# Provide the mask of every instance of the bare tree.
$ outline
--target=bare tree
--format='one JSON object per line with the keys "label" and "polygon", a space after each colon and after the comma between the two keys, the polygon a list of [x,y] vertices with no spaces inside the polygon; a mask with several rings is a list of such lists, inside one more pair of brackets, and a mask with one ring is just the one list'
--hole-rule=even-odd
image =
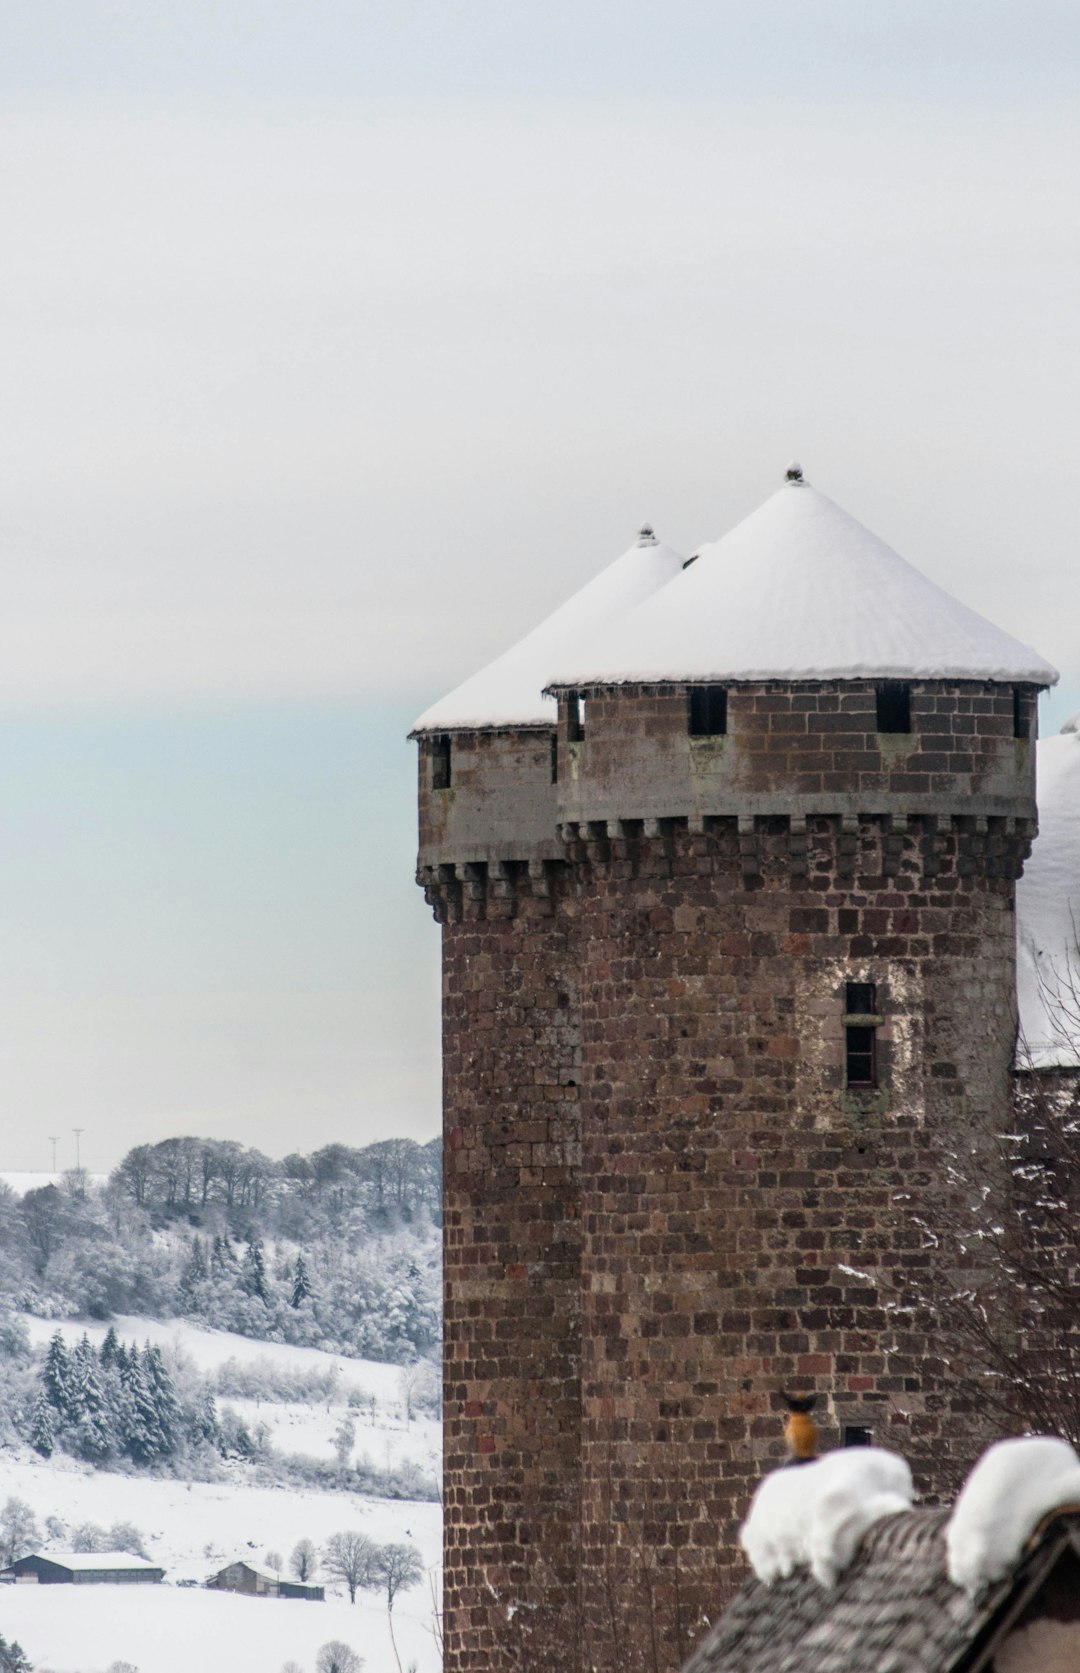
{"label": "bare tree", "polygon": [[322,1561],[325,1573],[332,1579],[344,1584],[348,1590],[350,1602],[354,1604],[357,1589],[373,1589],[382,1583],[383,1577],[379,1565],[380,1547],[365,1534],[355,1531],[346,1531],[330,1536],[324,1548]]}
{"label": "bare tree", "polygon": [[364,1664],[363,1659],[349,1646],[341,1641],[333,1640],[323,1645],[318,1652],[316,1659],[316,1673],[358,1673]]}
{"label": "bare tree", "polygon": [[318,1560],[316,1548],[310,1539],[304,1538],[297,1543],[290,1557],[290,1568],[296,1579],[303,1583],[312,1579],[317,1570]]}
{"label": "bare tree", "polygon": [[392,1612],[397,1592],[415,1587],[423,1578],[425,1571],[419,1552],[414,1547],[396,1543],[391,1543],[378,1549],[375,1572],[386,1593],[388,1612]]}

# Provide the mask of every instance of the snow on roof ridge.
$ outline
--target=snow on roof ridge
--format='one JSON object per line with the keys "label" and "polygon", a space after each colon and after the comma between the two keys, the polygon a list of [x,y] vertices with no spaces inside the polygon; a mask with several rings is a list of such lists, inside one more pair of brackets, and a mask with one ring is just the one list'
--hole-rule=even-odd
{"label": "snow on roof ridge", "polygon": [[852,1561],[864,1534],[875,1522],[911,1508],[914,1490],[910,1468],[900,1455],[879,1447],[837,1448],[808,1464],[782,1467],[766,1475],[757,1488],[739,1538],[757,1577],[766,1584],[790,1575],[797,1567],[808,1566],[821,1585],[829,1589]]}
{"label": "snow on roof ridge", "polygon": [[75,1568],[116,1568],[120,1566],[158,1568],[160,1564],[132,1553],[120,1552],[63,1552],[49,1549],[27,1553],[26,1556],[41,1559],[61,1566]]}
{"label": "snow on roof ridge", "polygon": [[542,693],[553,665],[615,619],[668,583],[682,571],[683,557],[657,538],[651,525],[643,523],[632,545],[564,602],[520,640],[427,709],[414,724],[410,735],[433,731],[515,727],[550,727],[556,723],[556,705]]}
{"label": "snow on roof ridge", "polygon": [[794,463],[782,487],[726,535],[699,548],[681,576],[574,650],[549,671],[548,688],[659,681],[720,679],[959,678],[1051,685],[1058,672],[1036,652],[957,601],[811,484]]}
{"label": "snow on roof ridge", "polygon": [[975,1598],[1015,1567],[1029,1538],[1048,1515],[1080,1501],[1080,1458],[1068,1442],[1048,1435],[1005,1439],[990,1446],[972,1469],[957,1500],[946,1527],[947,1572],[952,1583]]}
{"label": "snow on roof ridge", "polygon": [[1078,712],[1065,721],[1061,728],[1061,734],[1080,734],[1080,711],[1076,711]]}

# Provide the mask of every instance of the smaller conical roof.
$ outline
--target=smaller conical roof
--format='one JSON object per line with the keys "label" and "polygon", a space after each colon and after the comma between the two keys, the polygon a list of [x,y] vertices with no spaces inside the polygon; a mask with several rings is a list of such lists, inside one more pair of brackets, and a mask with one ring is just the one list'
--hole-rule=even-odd
{"label": "smaller conical roof", "polygon": [[704,547],[675,583],[547,668],[550,686],[579,686],[664,681],[910,678],[988,680],[1050,685],[1058,672],[1037,653],[951,597],[803,478],[794,465],[783,488],[723,538]]}
{"label": "smaller conical roof", "polygon": [[1042,739],[1037,746],[1037,778],[1039,832],[1017,888],[1017,982],[1021,1037],[1018,1055],[1020,1066],[1080,1066],[1080,791],[1080,715],[1067,724],[1061,735]]}
{"label": "smaller conical roof", "polygon": [[412,734],[435,731],[553,725],[556,720],[556,704],[542,692],[552,669],[560,660],[580,654],[598,632],[679,574],[684,561],[678,553],[657,539],[650,527],[644,527],[631,547],[584,586],[514,646],[427,709],[415,723]]}

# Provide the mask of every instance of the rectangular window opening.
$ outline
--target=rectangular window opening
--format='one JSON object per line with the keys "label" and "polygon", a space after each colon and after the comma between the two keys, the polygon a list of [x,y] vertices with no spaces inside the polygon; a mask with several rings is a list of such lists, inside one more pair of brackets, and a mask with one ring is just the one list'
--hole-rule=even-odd
{"label": "rectangular window opening", "polygon": [[848,1089],[872,1089],[878,1085],[876,1022],[872,1021],[877,1016],[876,987],[874,983],[848,982],[845,986],[845,1076]]}
{"label": "rectangular window opening", "polygon": [[846,1013],[868,1017],[876,1014],[876,989],[874,984],[848,982],[846,986]]}
{"label": "rectangular window opening", "polygon": [[876,1084],[876,1029],[864,1027],[847,1027],[846,1032],[846,1075],[848,1088],[873,1088]]}
{"label": "rectangular window opening", "polygon": [[1013,734],[1015,739],[1029,739],[1031,730],[1028,712],[1027,695],[1021,687],[1015,685],[1012,690],[1013,704]]}
{"label": "rectangular window opening", "polygon": [[557,733],[553,733],[550,742],[550,782],[555,785],[558,781],[558,738]]}
{"label": "rectangular window opening", "polygon": [[842,1443],[844,1447],[868,1447],[873,1445],[873,1433],[871,1428],[864,1425],[844,1424],[842,1435]]}
{"label": "rectangular window opening", "polygon": [[451,737],[447,733],[434,738],[432,749],[432,789],[446,789],[451,787]]}
{"label": "rectangular window opening", "polygon": [[585,734],[586,708],[585,698],[581,693],[573,692],[568,695],[567,702],[567,736],[569,742],[579,742],[583,740]]}
{"label": "rectangular window opening", "polygon": [[690,687],[688,714],[689,733],[692,737],[721,736],[727,734],[727,688],[719,686]]}
{"label": "rectangular window opening", "polygon": [[911,686],[905,682],[886,681],[876,687],[877,732],[891,734],[909,734],[911,730]]}

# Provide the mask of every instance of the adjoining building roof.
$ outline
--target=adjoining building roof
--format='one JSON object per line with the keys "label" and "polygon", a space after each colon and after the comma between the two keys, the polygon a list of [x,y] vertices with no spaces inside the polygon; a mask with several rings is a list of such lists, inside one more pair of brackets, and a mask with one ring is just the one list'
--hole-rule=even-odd
{"label": "adjoining building roof", "polygon": [[632,546],[511,648],[426,710],[414,724],[412,734],[458,730],[551,726],[556,722],[556,703],[542,694],[552,670],[562,659],[584,653],[593,634],[661,588],[682,570],[683,558],[644,527]]}
{"label": "adjoining building roof", "polygon": [[823,494],[804,481],[798,466],[792,465],[785,486],[721,540],[703,546],[681,576],[607,629],[578,640],[546,668],[548,686],[553,688],[667,681],[913,678],[981,680],[1052,685],[1058,672],[1036,653],[944,592]]}
{"label": "adjoining building roof", "polygon": [[1060,735],[1039,741],[1037,756],[1037,793],[1040,831],[1017,888],[1017,975],[1020,1028],[1018,1063],[1021,1067],[1080,1067],[1080,733],[1075,716]]}
{"label": "adjoining building roof", "polygon": [[1053,1518],[1015,1570],[975,1600],[948,1579],[944,1531],[950,1514],[947,1509],[914,1509],[876,1523],[865,1536],[855,1561],[832,1588],[822,1587],[804,1567],[768,1586],[756,1578],[749,1581],[687,1664],[683,1673],[851,1673],[855,1670],[888,1669],[890,1673],[949,1673],[989,1666],[982,1657],[1014,1623],[1012,1608],[1035,1594],[1059,1561],[1066,1560],[1076,1573],[1080,1554],[1080,1523],[1074,1515]]}

